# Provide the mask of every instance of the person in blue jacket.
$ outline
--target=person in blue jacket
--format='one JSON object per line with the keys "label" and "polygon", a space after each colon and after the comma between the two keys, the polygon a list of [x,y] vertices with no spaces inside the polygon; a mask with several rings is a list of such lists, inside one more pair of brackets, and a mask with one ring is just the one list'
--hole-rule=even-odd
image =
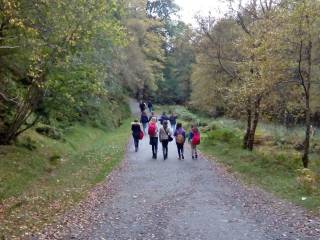
{"label": "person in blue jacket", "polygon": [[148,116],[146,112],[147,111],[143,111],[141,114],[140,121],[143,127],[143,131],[145,135],[146,133],[146,131],[149,120]]}

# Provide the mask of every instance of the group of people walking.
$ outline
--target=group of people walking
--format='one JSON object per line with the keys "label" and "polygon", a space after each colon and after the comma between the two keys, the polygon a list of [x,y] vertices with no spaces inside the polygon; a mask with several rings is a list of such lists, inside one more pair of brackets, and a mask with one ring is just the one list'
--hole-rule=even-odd
{"label": "group of people walking", "polygon": [[[145,135],[149,134],[149,143],[152,149],[152,158],[157,160],[158,146],[158,142],[162,144],[163,158],[165,161],[168,157],[168,148],[169,142],[175,141],[177,148],[178,155],[178,159],[180,160],[184,159],[184,146],[187,139],[190,144],[192,152],[192,159],[198,159],[197,147],[200,143],[200,133],[196,125],[192,125],[190,130],[187,135],[181,123],[177,123],[177,116],[173,111],[168,117],[165,112],[158,118],[153,111],[153,106],[150,100],[147,105],[141,101],[139,105],[141,112],[140,121],[137,119],[133,122],[131,128],[135,146],[135,151],[137,152],[139,148],[139,141],[143,139]],[[147,106],[150,113],[149,117],[146,110]]]}

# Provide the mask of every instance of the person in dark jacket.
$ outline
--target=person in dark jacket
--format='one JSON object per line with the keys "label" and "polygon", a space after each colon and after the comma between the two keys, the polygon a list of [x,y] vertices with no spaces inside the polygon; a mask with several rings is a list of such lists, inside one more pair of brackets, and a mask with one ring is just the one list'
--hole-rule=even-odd
{"label": "person in dark jacket", "polygon": [[170,123],[172,131],[173,132],[175,132],[176,127],[177,115],[173,112],[172,112],[169,118]]}
{"label": "person in dark jacket", "polygon": [[150,113],[153,111],[153,105],[150,99],[149,98],[147,105]]}
{"label": "person in dark jacket", "polygon": [[139,147],[140,134],[142,134],[139,132],[143,131],[141,129],[141,124],[137,121],[139,120],[134,120],[134,122],[132,122],[131,126],[132,134],[134,141],[135,148],[135,152],[137,152]]}
{"label": "person in dark jacket", "polygon": [[166,112],[163,112],[159,119],[161,125],[163,125],[164,120],[165,121],[168,121],[169,119],[167,115],[166,116]]}
{"label": "person in dark jacket", "polygon": [[141,113],[140,122],[142,125],[144,134],[146,134],[146,130],[149,120],[148,116],[146,112],[147,111],[144,111]]}
{"label": "person in dark jacket", "polygon": [[146,110],[146,104],[142,101],[144,100],[141,100],[139,105],[141,113],[142,112]]}

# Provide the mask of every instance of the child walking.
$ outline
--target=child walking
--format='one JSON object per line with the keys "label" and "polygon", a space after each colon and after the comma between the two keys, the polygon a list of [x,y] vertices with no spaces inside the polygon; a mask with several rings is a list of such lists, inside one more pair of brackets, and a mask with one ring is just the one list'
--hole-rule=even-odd
{"label": "child walking", "polygon": [[158,143],[158,132],[157,121],[156,117],[152,117],[150,122],[149,123],[148,132],[150,139],[150,144],[152,147],[152,157],[153,159],[157,159]]}
{"label": "child walking", "polygon": [[131,123],[131,128],[132,134],[134,141],[135,148],[135,152],[137,152],[139,147],[139,140],[141,140],[142,135],[141,137],[142,132],[141,125],[138,121],[137,119],[135,120],[133,120],[135,121]]}
{"label": "child walking", "polygon": [[198,159],[197,146],[198,145],[200,144],[200,133],[198,129],[195,125],[192,125],[189,134],[188,140],[191,145],[192,160],[193,159]]}
{"label": "child walking", "polygon": [[186,135],[185,131],[182,127],[182,124],[178,122],[176,130],[174,133],[174,137],[175,135],[176,142],[178,153],[178,158],[179,160],[184,159],[184,145],[186,137]]}
{"label": "child walking", "polygon": [[163,157],[165,161],[168,157],[168,145],[169,141],[172,141],[171,132],[170,128],[168,126],[168,122],[166,119],[164,122],[163,120],[163,125],[160,129],[159,134],[159,139],[162,144],[163,153]]}
{"label": "child walking", "polygon": [[146,134],[146,131],[147,125],[149,121],[149,119],[147,114],[144,110],[141,114],[140,121],[142,123],[143,129],[144,134]]}

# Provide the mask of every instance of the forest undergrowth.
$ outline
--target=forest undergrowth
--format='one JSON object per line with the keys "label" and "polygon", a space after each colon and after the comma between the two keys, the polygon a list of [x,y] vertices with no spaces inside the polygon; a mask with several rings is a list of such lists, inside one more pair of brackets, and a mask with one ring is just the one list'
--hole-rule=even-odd
{"label": "forest undergrowth", "polygon": [[247,150],[243,149],[243,141],[245,123],[239,120],[223,118],[211,118],[205,115],[194,113],[181,106],[161,106],[158,110],[159,112],[165,109],[176,112],[178,116],[178,121],[182,122],[186,130],[189,130],[191,124],[196,123],[202,132],[200,149],[205,155],[226,166],[230,171],[235,173],[248,184],[257,185],[274,194],[302,206],[319,214],[320,212],[320,174],[319,170],[320,162],[320,137],[319,133],[314,135],[311,141],[310,165],[308,169],[303,168],[301,161],[301,152],[298,148],[299,144],[303,139],[304,127],[295,126],[297,127],[287,128],[279,124],[264,122],[259,125],[255,141],[255,148],[252,152]]}

